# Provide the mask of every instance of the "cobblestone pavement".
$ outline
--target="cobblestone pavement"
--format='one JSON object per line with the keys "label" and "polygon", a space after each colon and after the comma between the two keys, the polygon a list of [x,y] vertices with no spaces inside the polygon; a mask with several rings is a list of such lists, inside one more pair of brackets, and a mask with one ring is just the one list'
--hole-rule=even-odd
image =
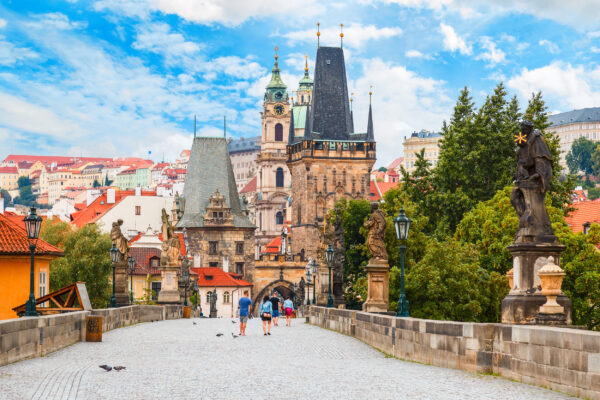
{"label": "cobblestone pavement", "polygon": [[[81,342],[47,356],[0,367],[0,399],[217,399],[512,399],[567,399],[562,394],[500,378],[429,366],[390,358],[357,340],[295,320],[292,328],[274,327],[271,336],[263,336],[259,320],[249,321],[246,337],[233,338],[231,332],[237,333],[239,328],[228,319],[196,319],[192,320],[175,320],[141,324],[104,333],[102,344]],[[125,370],[106,372],[99,368],[100,364],[127,366]]]}

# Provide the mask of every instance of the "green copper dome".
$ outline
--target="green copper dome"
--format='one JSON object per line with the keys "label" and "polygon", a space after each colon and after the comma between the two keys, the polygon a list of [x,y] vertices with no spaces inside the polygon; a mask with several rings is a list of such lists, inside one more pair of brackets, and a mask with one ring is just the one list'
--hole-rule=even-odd
{"label": "green copper dome", "polygon": [[278,66],[278,57],[279,56],[275,55],[275,61],[274,65],[272,69],[272,74],[271,79],[268,85],[266,86],[265,101],[288,101],[287,87],[282,80],[280,74],[280,70]]}

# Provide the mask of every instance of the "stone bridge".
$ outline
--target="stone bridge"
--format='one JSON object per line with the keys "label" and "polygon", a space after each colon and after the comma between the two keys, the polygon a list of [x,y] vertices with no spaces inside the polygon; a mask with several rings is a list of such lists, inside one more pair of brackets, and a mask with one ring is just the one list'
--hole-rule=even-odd
{"label": "stone bridge", "polygon": [[[386,317],[373,316],[342,310],[329,310],[314,306],[309,317],[313,323],[330,325],[328,330],[305,322],[305,318],[294,319],[292,328],[281,325],[273,328],[271,336],[263,336],[260,321],[256,319],[249,321],[246,337],[233,338],[238,332],[238,325],[229,319],[176,319],[177,313],[154,313],[155,322],[134,323],[146,313],[130,306],[128,322],[119,323],[119,311],[109,310],[113,315],[106,315],[118,329],[105,332],[101,343],[80,342],[50,353],[0,367],[0,399],[309,399],[313,398],[328,399],[565,399],[570,397],[561,393],[495,376],[400,360],[364,343],[384,344]],[[50,317],[0,322],[0,337],[4,355],[9,345],[27,347],[27,341],[35,338],[25,335],[17,343],[9,340],[18,323],[23,330],[33,321],[45,326],[43,335],[53,330],[56,337],[67,332],[66,323],[53,325]],[[99,368],[100,364],[126,366],[124,370],[106,372]],[[331,329],[345,330],[345,322],[357,338],[335,332]],[[592,391],[579,394],[597,398]],[[444,336],[442,331],[431,335]],[[403,329],[393,329],[399,334]]]}

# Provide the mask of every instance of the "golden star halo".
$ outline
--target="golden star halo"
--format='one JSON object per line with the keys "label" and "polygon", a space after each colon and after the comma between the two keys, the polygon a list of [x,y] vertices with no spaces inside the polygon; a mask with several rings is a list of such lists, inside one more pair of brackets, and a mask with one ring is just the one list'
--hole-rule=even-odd
{"label": "golden star halo", "polygon": [[522,132],[518,132],[520,133],[518,135],[514,135],[515,139],[513,140],[519,144],[524,143],[522,142],[527,142],[526,136],[523,136]]}

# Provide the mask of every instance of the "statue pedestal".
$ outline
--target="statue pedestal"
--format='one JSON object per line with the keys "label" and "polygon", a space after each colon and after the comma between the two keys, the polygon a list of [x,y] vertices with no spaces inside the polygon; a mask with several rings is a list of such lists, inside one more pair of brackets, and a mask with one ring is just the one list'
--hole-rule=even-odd
{"label": "statue pedestal", "polygon": [[517,243],[508,247],[513,257],[513,286],[508,294],[502,301],[501,307],[502,323],[513,324],[534,324],[563,325],[571,323],[571,301],[563,294],[557,296],[557,303],[565,309],[563,314],[554,314],[550,317],[545,317],[540,311],[540,307],[546,303],[546,298],[541,291],[541,281],[537,272],[546,264],[550,256],[554,257],[555,262],[559,266],[560,255],[566,246],[557,243],[553,244],[547,243]]}
{"label": "statue pedestal", "polygon": [[127,270],[127,265],[125,261],[121,261],[116,264],[115,273],[115,295],[118,307],[126,306],[130,305],[130,301]]}
{"label": "statue pedestal", "polygon": [[383,260],[371,259],[366,267],[368,279],[368,294],[366,302],[363,303],[362,310],[366,312],[383,313],[388,312],[389,304],[389,264]]}
{"label": "statue pedestal", "polygon": [[161,270],[161,276],[162,280],[161,285],[161,289],[159,293],[157,302],[160,304],[179,304],[181,299],[180,298],[180,294],[178,288],[178,276],[179,266],[164,266]]}

